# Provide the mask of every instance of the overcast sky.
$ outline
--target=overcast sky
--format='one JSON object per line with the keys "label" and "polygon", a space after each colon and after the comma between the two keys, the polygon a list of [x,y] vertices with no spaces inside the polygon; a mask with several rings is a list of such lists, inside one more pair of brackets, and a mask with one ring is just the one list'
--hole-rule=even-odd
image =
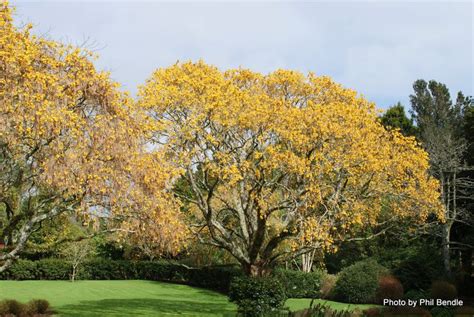
{"label": "overcast sky", "polygon": [[355,89],[383,109],[399,101],[407,105],[413,81],[420,78],[437,80],[447,84],[453,96],[459,89],[471,96],[473,91],[473,2],[433,1],[411,2],[363,2],[347,1],[318,2],[314,1],[258,2],[242,1],[238,2],[220,1],[207,2],[113,1],[10,1],[16,8],[16,24],[30,22],[34,24],[36,32],[67,43],[80,44],[87,40],[89,47],[95,49],[100,56],[97,64],[99,68],[111,71],[113,78],[134,94],[138,85],[143,83],[156,68],[168,66],[176,62],[201,59],[224,70],[241,66],[265,73],[281,68],[294,69],[304,72],[312,71],[320,75],[328,75],[347,87]]}

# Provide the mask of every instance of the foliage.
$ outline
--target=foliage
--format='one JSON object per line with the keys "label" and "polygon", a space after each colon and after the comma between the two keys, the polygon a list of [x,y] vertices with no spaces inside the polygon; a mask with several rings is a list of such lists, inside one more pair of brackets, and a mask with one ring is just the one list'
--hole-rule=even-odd
{"label": "foliage", "polygon": [[177,252],[182,245],[186,230],[178,215],[179,207],[171,195],[165,191],[168,182],[175,174],[165,159],[158,152],[146,153],[144,136],[148,134],[152,124],[126,94],[118,91],[118,84],[110,79],[109,74],[95,70],[90,52],[32,35],[31,25],[18,29],[13,22],[11,9],[5,0],[0,5],[0,71],[2,78],[0,85],[0,239],[7,246],[0,251],[0,271],[4,270],[20,255],[31,235],[44,220],[53,219],[62,214],[75,215],[83,222],[116,230],[132,239],[146,231],[148,240],[154,242],[168,252]]}
{"label": "foliage", "polygon": [[98,237],[95,239],[96,245],[95,250],[97,254],[98,257],[113,260],[123,260],[124,258],[124,250],[123,246],[118,244],[116,241],[112,241],[104,238],[105,237]]}
{"label": "foliage", "polygon": [[382,204],[386,204],[392,207],[394,217],[409,217],[416,221],[425,220],[432,211],[438,211],[438,183],[427,176],[428,160],[426,153],[417,146],[414,138],[406,137],[395,131],[388,131],[380,124],[375,107],[352,90],[343,88],[327,77],[319,77],[313,74],[305,75],[294,71],[278,70],[266,76],[244,69],[231,70],[223,72],[202,62],[193,63],[189,62],[157,70],[140,90],[138,104],[156,121],[157,129],[150,140],[160,150],[166,152],[182,174],[181,185],[174,188],[174,193],[183,200],[189,220],[202,240],[226,250],[238,260],[248,275],[265,275],[278,259],[292,253],[304,252],[316,248],[328,250],[334,248],[334,243],[351,235],[354,228],[376,224]]}
{"label": "foliage", "polygon": [[229,300],[237,304],[239,312],[244,316],[262,316],[273,311],[277,311],[282,308],[287,298],[283,285],[275,277],[260,277],[256,278],[250,277],[237,277],[231,282],[229,293]]}
{"label": "foliage", "polygon": [[352,303],[372,303],[375,301],[379,277],[383,274],[387,273],[387,269],[381,266],[376,262],[372,260],[361,261],[343,269],[338,276],[338,279],[334,288],[335,298],[342,301]]}
{"label": "foliage", "polygon": [[376,294],[376,303],[383,304],[383,299],[399,299],[403,298],[404,292],[403,286],[397,278],[391,275],[381,275],[379,277],[378,286]]}
{"label": "foliage", "polygon": [[321,271],[316,271],[307,273],[300,271],[277,269],[271,274],[281,282],[285,290],[287,297],[292,298],[316,298],[321,295],[320,291],[322,282],[326,274],[325,272]]}

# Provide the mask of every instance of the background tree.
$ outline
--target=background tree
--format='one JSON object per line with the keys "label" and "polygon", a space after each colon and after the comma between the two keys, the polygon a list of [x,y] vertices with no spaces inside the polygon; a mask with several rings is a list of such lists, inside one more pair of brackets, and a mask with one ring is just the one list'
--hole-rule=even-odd
{"label": "background tree", "polygon": [[405,110],[402,104],[399,101],[397,104],[392,106],[387,109],[381,117],[381,121],[384,126],[399,129],[402,134],[406,136],[416,136],[417,130],[413,123],[413,120],[407,117]]}
{"label": "background tree", "polygon": [[81,265],[89,258],[94,255],[94,246],[90,240],[85,239],[85,240],[76,241],[67,243],[62,252],[63,257],[70,262],[71,266],[71,282],[74,282],[79,271]]}
{"label": "background tree", "polygon": [[169,159],[183,175],[187,190],[174,190],[188,205],[188,214],[194,231],[202,241],[226,250],[238,260],[248,275],[264,275],[279,258],[306,253],[316,249],[331,249],[334,242],[351,236],[353,229],[378,222],[382,205],[389,205],[392,209],[391,221],[400,217],[410,217],[415,221],[426,219],[433,210],[438,211],[438,182],[427,176],[428,158],[425,152],[416,146],[414,138],[407,138],[395,131],[386,131],[379,122],[374,105],[359,97],[354,91],[342,88],[326,77],[304,76],[297,72],[280,70],[266,76],[243,69],[221,72],[216,68],[200,62],[180,64],[157,70],[140,90],[139,104],[155,120],[158,128],[150,142],[155,142],[155,149],[166,152]]}
{"label": "background tree", "polygon": [[[107,73],[96,71],[87,51],[48,40],[30,34],[31,25],[19,30],[12,24],[11,11],[6,1],[0,3],[0,230],[0,240],[6,246],[0,250],[0,272],[6,269],[21,253],[32,234],[44,220],[55,218],[64,213],[75,214],[86,224],[92,220],[107,228],[134,235],[142,235],[147,229],[151,239],[167,240],[172,247],[177,248],[185,228],[180,222],[177,212],[178,206],[165,191],[166,184],[172,172],[159,153],[147,154],[142,142],[149,126],[145,116],[141,115],[129,98],[117,90],[118,85],[110,80]],[[151,166],[157,166],[150,172],[146,171]]]}
{"label": "background tree", "polygon": [[424,147],[429,154],[431,166],[431,174],[440,180],[441,192],[445,222],[441,225],[442,229],[440,234],[442,239],[444,268],[447,275],[451,276],[451,247],[459,242],[451,241],[453,225],[462,223],[466,225],[472,225],[472,215],[466,208],[466,204],[462,205],[459,201],[473,199],[472,193],[473,183],[466,171],[473,169],[467,166],[466,154],[468,149],[468,142],[465,137],[464,115],[470,111],[468,107],[472,107],[472,100],[459,93],[456,103],[452,103],[448,88],[444,84],[433,81],[418,80],[413,84],[414,94],[410,98],[412,106],[412,115],[415,120],[420,133],[420,138]]}

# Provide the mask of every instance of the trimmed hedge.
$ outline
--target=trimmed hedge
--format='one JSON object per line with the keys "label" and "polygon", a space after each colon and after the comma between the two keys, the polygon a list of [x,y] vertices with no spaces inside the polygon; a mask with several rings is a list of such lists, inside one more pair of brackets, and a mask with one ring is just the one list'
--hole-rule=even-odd
{"label": "trimmed hedge", "polygon": [[[84,280],[118,280],[137,279],[159,281],[188,284],[192,286],[205,288],[227,293],[233,278],[245,276],[239,266],[233,265],[226,265],[196,268],[192,268],[173,261],[134,261],[103,259],[99,258],[87,261],[80,265],[76,278]],[[7,271],[0,273],[0,279],[15,280],[69,280],[73,269],[68,261],[61,259],[42,259],[37,261],[25,260],[16,261]],[[319,297],[321,282],[326,273],[319,271],[308,273],[281,269],[277,269],[271,274],[281,282],[288,296],[296,298],[311,297]]]}
{"label": "trimmed hedge", "polygon": [[237,304],[240,315],[247,317],[256,317],[265,315],[272,312],[277,312],[282,309],[287,297],[284,286],[282,284],[276,277],[260,277],[256,278],[246,277],[237,277],[231,282],[229,293],[229,300]]}
{"label": "trimmed hedge", "polygon": [[274,275],[283,285],[289,298],[319,298],[321,294],[321,289],[322,281],[326,273],[322,271],[318,271],[307,273],[301,271],[297,271],[282,269],[278,269],[274,271]]}
{"label": "trimmed hedge", "polygon": [[205,288],[217,290],[226,293],[228,292],[230,287],[231,281],[235,278],[245,276],[239,266],[215,266],[213,267],[206,267],[191,269],[188,272],[188,281],[189,285]]}
{"label": "trimmed hedge", "polygon": [[[184,282],[189,280],[189,269],[177,263],[162,261],[134,261],[118,260],[94,259],[85,262],[79,266],[78,279],[101,280],[113,280],[140,279],[175,282]],[[37,261],[21,260],[17,261],[7,270],[0,274],[0,279],[15,280],[65,280],[69,279],[72,271],[72,267],[68,261],[60,259],[43,259]]]}

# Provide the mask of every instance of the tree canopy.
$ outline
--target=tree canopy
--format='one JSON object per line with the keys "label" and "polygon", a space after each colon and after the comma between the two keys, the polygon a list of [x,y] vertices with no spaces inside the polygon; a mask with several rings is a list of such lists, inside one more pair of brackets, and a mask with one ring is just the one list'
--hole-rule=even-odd
{"label": "tree canopy", "polygon": [[392,220],[401,217],[409,217],[416,221],[424,221],[432,212],[441,217],[439,204],[438,181],[428,176],[428,154],[417,145],[414,137],[406,137],[396,131],[388,131],[380,124],[375,107],[352,90],[343,88],[327,77],[319,77],[311,73],[306,76],[294,71],[280,70],[264,75],[245,69],[222,71],[203,62],[188,62],[157,70],[140,90],[138,103],[155,121],[156,129],[149,141],[159,153],[164,152],[168,159],[183,176],[181,186],[175,187],[175,194],[187,204],[189,220],[194,231],[202,241],[227,250],[240,262],[248,274],[261,275],[278,259],[290,253],[300,254],[316,248],[332,249],[336,242],[350,236],[354,228],[377,223],[380,219],[382,206],[390,206]]}

